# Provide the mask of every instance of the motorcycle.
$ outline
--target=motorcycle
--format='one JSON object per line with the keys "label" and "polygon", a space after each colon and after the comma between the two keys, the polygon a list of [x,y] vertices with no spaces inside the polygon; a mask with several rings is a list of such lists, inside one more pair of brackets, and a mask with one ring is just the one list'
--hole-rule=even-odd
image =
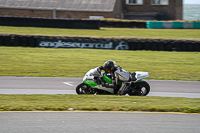
{"label": "motorcycle", "polygon": [[131,73],[122,69],[120,69],[116,70],[114,74],[110,73],[107,74],[103,72],[99,72],[97,68],[96,68],[88,71],[85,75],[83,79],[83,82],[79,84],[76,88],[76,93],[80,95],[81,94],[87,94],[104,95],[113,94],[117,95],[120,91],[120,95],[126,95],[128,94],[130,96],[146,96],[150,91],[150,85],[145,81],[143,81],[143,79],[149,77],[149,73],[147,72],[143,72],[137,71],[133,73]]}

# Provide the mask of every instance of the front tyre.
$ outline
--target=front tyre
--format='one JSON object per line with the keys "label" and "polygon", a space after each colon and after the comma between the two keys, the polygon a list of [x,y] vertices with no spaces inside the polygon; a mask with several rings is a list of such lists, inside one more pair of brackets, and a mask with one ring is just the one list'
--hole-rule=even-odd
{"label": "front tyre", "polygon": [[131,85],[131,89],[132,88],[129,92],[128,94],[131,96],[146,96],[150,91],[150,85],[145,81],[142,81],[135,83]]}
{"label": "front tyre", "polygon": [[76,88],[76,92],[78,95],[83,94],[95,94],[96,93],[95,89],[84,83],[79,84]]}

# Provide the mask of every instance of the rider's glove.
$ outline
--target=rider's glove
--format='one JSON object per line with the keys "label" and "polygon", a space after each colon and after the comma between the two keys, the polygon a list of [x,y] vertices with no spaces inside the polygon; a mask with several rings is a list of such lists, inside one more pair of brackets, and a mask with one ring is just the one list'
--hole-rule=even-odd
{"label": "rider's glove", "polygon": [[103,70],[103,66],[100,66],[97,70],[101,76],[101,71]]}
{"label": "rider's glove", "polygon": [[99,69],[102,70],[105,68],[103,66],[99,66]]}

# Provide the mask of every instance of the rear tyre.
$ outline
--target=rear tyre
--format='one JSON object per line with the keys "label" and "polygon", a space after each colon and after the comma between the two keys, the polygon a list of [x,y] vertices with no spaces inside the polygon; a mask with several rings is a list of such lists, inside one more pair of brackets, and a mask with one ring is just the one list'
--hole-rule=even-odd
{"label": "rear tyre", "polygon": [[148,94],[150,91],[150,85],[145,81],[142,81],[135,83],[131,85],[131,89],[132,88],[129,92],[128,94],[131,96],[144,96],[148,95]]}
{"label": "rear tyre", "polygon": [[76,88],[76,92],[78,95],[83,94],[95,94],[96,93],[95,89],[84,83],[79,84]]}

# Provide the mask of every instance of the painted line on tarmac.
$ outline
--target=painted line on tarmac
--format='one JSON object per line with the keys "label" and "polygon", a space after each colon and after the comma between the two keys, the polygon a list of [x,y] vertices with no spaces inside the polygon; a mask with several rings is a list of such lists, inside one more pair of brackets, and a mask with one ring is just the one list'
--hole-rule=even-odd
{"label": "painted line on tarmac", "polygon": [[65,84],[71,86],[75,86],[72,84],[70,84],[74,82],[62,82]]}

